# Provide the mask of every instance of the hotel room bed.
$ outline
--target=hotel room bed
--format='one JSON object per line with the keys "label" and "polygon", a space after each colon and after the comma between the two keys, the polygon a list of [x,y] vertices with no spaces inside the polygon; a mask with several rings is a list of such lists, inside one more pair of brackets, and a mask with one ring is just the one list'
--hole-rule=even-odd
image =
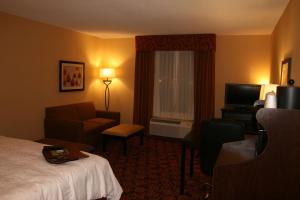
{"label": "hotel room bed", "polygon": [[109,200],[116,200],[120,199],[122,189],[114,175],[108,161],[100,156],[86,153],[90,157],[61,164],[51,164],[47,162],[43,156],[42,151],[44,145],[34,142],[28,140],[16,139],[3,136],[0,136],[0,200],[12,200],[16,199],[29,200],[82,200],[99,199],[105,197]]}

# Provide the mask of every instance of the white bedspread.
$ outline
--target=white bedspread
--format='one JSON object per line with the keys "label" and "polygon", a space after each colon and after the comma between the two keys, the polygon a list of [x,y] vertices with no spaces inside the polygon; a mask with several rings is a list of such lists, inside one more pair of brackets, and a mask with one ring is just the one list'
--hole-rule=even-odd
{"label": "white bedspread", "polygon": [[45,145],[30,141],[0,136],[0,199],[3,200],[75,200],[84,200],[95,199],[104,197],[114,200],[120,199],[122,189],[114,175],[112,170],[107,160],[96,155],[89,154],[88,158],[57,165],[48,163],[44,158],[42,154],[42,148]]}

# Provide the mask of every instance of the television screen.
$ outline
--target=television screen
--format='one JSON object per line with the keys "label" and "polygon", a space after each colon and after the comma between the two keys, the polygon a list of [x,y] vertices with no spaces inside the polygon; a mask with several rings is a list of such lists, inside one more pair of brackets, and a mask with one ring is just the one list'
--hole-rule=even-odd
{"label": "television screen", "polygon": [[225,106],[245,107],[253,106],[254,102],[259,99],[260,93],[261,85],[253,84],[243,84],[227,83],[225,87]]}

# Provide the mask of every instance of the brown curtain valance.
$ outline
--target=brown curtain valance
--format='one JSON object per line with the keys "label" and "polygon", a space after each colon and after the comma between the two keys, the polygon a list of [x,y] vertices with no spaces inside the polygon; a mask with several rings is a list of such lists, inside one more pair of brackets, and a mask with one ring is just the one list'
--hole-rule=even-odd
{"label": "brown curtain valance", "polygon": [[188,50],[195,51],[205,51],[210,50],[215,51],[216,47],[216,35],[214,34],[190,34],[188,35],[164,35],[142,36],[136,36],[136,50],[139,51],[158,51],[156,50],[177,51],[175,50],[182,51]]}

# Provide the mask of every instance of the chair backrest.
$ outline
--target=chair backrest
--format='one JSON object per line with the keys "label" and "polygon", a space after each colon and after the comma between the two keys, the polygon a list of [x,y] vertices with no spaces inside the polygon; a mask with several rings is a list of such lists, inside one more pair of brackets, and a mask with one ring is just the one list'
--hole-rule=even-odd
{"label": "chair backrest", "polygon": [[202,121],[200,132],[201,130],[200,145],[199,151],[200,153],[200,162],[201,168],[204,173],[211,176],[213,172],[213,168],[215,164],[223,143],[228,142],[236,141],[244,139],[245,127],[243,123],[237,121],[218,119],[213,119],[209,121]]}

